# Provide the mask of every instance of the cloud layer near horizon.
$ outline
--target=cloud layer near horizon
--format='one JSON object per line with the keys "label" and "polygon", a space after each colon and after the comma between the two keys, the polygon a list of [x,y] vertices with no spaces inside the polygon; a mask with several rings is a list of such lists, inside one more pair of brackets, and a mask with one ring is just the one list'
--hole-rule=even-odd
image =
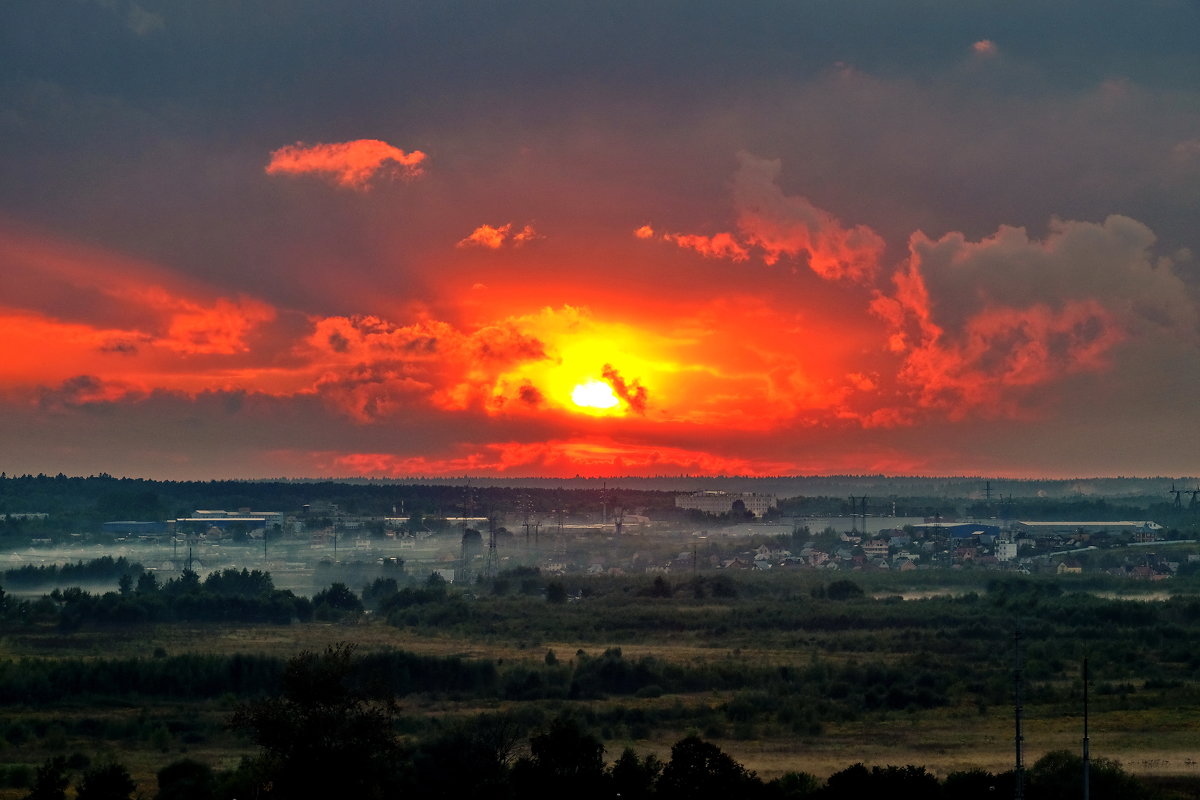
{"label": "cloud layer near horizon", "polygon": [[[409,19],[372,2],[338,27],[317,26],[319,7],[300,2],[288,20],[166,2],[151,13],[82,2],[57,29],[68,48],[38,48],[50,11],[24,0],[1,11],[0,27],[24,71],[0,87],[0,138],[6,145],[0,184],[0,468],[10,472],[103,472],[156,476],[769,474],[831,471],[1082,475],[1195,473],[1192,409],[1200,381],[1200,317],[1194,202],[1200,183],[1200,60],[1184,32],[1198,27],[1195,7],[1167,2],[1134,14],[1115,2],[1109,10],[1156,43],[1152,50],[1081,24],[1066,4],[1016,4],[1002,17],[950,6],[932,23],[880,2],[872,24],[820,4],[749,5],[733,16],[699,13],[684,22],[659,5],[514,7],[505,26],[477,6],[414,9]],[[619,403],[611,411],[575,405],[572,389],[591,380],[607,383]],[[1050,42],[1023,33],[1035,25],[1057,32]]]}

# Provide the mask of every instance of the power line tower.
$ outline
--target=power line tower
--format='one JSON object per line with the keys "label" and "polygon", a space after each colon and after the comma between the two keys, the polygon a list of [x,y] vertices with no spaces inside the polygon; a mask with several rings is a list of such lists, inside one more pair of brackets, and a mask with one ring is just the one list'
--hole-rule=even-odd
{"label": "power line tower", "polygon": [[613,520],[616,538],[620,539],[623,530],[626,511],[623,505],[619,503],[614,505],[613,514]]}
{"label": "power line tower", "polygon": [[522,518],[522,523],[525,534],[525,544],[527,549],[530,543],[530,536],[532,509],[532,499],[527,492],[519,496],[518,503]]}
{"label": "power line tower", "polygon": [[868,496],[860,496],[858,497],[851,495],[850,500],[852,523],[852,533],[859,533],[857,524],[860,513],[862,518],[862,532],[865,536],[867,532],[867,524],[866,520],[867,512],[867,504]]}
{"label": "power line tower", "polygon": [[477,499],[477,493],[468,480],[463,488],[462,522],[464,529],[469,526],[468,521],[474,511]]}
{"label": "power line tower", "polygon": [[482,549],[482,537],[477,530],[466,528],[461,539],[461,550],[459,566],[456,571],[455,580],[469,586],[474,579],[475,575],[472,567],[474,558]]}
{"label": "power line tower", "polygon": [[497,539],[498,515],[494,513],[487,514],[488,528],[488,544],[484,567],[484,577],[488,579],[494,579],[498,571]]}
{"label": "power line tower", "polygon": [[1172,482],[1171,490],[1168,490],[1168,494],[1172,494],[1174,497],[1173,506],[1178,509],[1182,507],[1181,496],[1186,490],[1176,489],[1174,482]]}

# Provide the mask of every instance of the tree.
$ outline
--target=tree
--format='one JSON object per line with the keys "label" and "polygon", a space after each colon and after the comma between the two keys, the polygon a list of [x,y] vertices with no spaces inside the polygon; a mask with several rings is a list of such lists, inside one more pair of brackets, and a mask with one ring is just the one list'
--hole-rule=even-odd
{"label": "tree", "polygon": [[159,788],[154,800],[214,800],[216,789],[216,784],[213,772],[209,766],[191,759],[181,759],[159,770],[156,775]]}
{"label": "tree", "polygon": [[344,583],[335,582],[326,589],[319,592],[313,597],[313,606],[314,616],[320,620],[336,620],[340,621],[356,619],[363,613],[364,609],[362,602]]}
{"label": "tree", "polygon": [[[1082,757],[1068,750],[1056,750],[1045,754],[1028,770],[1029,800],[1056,800],[1060,797],[1080,797],[1083,769]],[[1091,800],[1138,800],[1149,797],[1148,789],[1134,777],[1125,772],[1118,762],[1105,758],[1091,759],[1089,787]]]}
{"label": "tree", "polygon": [[649,596],[661,598],[670,598],[673,594],[673,590],[670,584],[661,574],[655,577],[651,587],[648,591]]}
{"label": "tree", "polygon": [[732,521],[752,520],[755,519],[754,513],[746,509],[745,502],[739,498],[732,502],[728,517]]}
{"label": "tree", "polygon": [[397,773],[402,753],[393,731],[398,712],[391,694],[366,680],[353,659],[354,646],[343,643],[329,647],[320,655],[306,650],[289,661],[284,673],[282,696],[241,704],[232,717],[232,726],[247,731],[263,750],[253,765],[260,773],[262,797],[353,797],[367,800],[392,796],[398,783]]}
{"label": "tree", "polygon": [[967,770],[952,772],[947,775],[943,783],[943,797],[947,800],[975,800],[975,798],[986,797],[995,793],[997,788],[997,779],[993,774],[981,768],[975,768]]}
{"label": "tree", "polygon": [[158,591],[159,587],[158,581],[156,575],[152,572],[143,572],[138,578],[136,585],[136,592],[139,594],[152,594]]}
{"label": "tree", "polygon": [[613,765],[609,774],[614,795],[625,800],[645,800],[652,796],[654,785],[664,766],[654,754],[648,754],[641,760],[631,748],[626,748]]}
{"label": "tree", "polygon": [[826,595],[829,599],[836,600],[845,600],[862,597],[864,593],[863,589],[853,581],[847,580],[839,580],[831,583],[826,590]]}
{"label": "tree", "polygon": [[76,794],[77,800],[129,800],[130,796],[137,787],[125,766],[114,762],[94,766],[83,773]]}
{"label": "tree", "polygon": [[607,796],[603,745],[597,738],[581,729],[574,720],[560,716],[553,721],[547,732],[530,738],[530,756],[519,761],[513,769],[513,782],[517,796],[568,797],[583,799]]}
{"label": "tree", "polygon": [[510,794],[510,766],[525,729],[514,716],[507,714],[477,716],[472,720],[453,724],[444,732],[422,743],[413,754],[410,781],[416,795],[427,798],[444,798],[451,800],[466,797],[503,797]]}
{"label": "tree", "polygon": [[664,768],[657,784],[658,794],[663,797],[681,800],[718,800],[730,797],[752,797],[761,792],[763,785],[754,774],[749,772],[735,760],[716,746],[693,735],[680,740],[672,747],[671,758]]}
{"label": "tree", "polygon": [[564,585],[560,582],[555,581],[547,584],[546,589],[546,598],[548,602],[558,604],[565,603],[567,599],[567,593]]}
{"label": "tree", "polygon": [[67,775],[67,763],[64,756],[56,756],[48,760],[38,767],[35,773],[33,785],[25,800],[64,800],[66,791],[69,781]]}

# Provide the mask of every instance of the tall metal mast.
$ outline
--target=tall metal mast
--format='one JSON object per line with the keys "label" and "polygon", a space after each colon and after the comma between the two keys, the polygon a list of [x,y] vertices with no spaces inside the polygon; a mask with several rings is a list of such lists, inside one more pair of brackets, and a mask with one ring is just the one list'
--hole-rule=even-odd
{"label": "tall metal mast", "polygon": [[1083,702],[1084,706],[1082,751],[1083,765],[1082,791],[1083,800],[1089,800],[1090,786],[1090,758],[1088,728],[1088,659],[1084,656],[1083,663]]}
{"label": "tall metal mast", "polygon": [[1014,800],[1024,800],[1024,786],[1022,752],[1023,737],[1022,732],[1022,669],[1020,649],[1021,632],[1018,626],[1014,633],[1014,705],[1015,733],[1014,737],[1015,753],[1014,784]]}

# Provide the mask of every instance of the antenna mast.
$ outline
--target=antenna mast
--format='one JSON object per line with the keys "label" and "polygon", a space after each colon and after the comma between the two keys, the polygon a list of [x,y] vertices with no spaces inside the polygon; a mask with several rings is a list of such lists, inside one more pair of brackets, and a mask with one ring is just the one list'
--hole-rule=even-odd
{"label": "antenna mast", "polygon": [[1083,660],[1083,705],[1084,709],[1083,720],[1083,733],[1082,748],[1083,770],[1082,786],[1083,790],[1083,800],[1089,800],[1090,786],[1090,759],[1088,725],[1088,660],[1086,655]]}
{"label": "antenna mast", "polygon": [[1023,736],[1022,731],[1022,670],[1020,650],[1020,641],[1021,635],[1019,625],[1014,632],[1014,705],[1015,733],[1014,737],[1015,753],[1014,784],[1014,800],[1024,800],[1024,784],[1022,753]]}

